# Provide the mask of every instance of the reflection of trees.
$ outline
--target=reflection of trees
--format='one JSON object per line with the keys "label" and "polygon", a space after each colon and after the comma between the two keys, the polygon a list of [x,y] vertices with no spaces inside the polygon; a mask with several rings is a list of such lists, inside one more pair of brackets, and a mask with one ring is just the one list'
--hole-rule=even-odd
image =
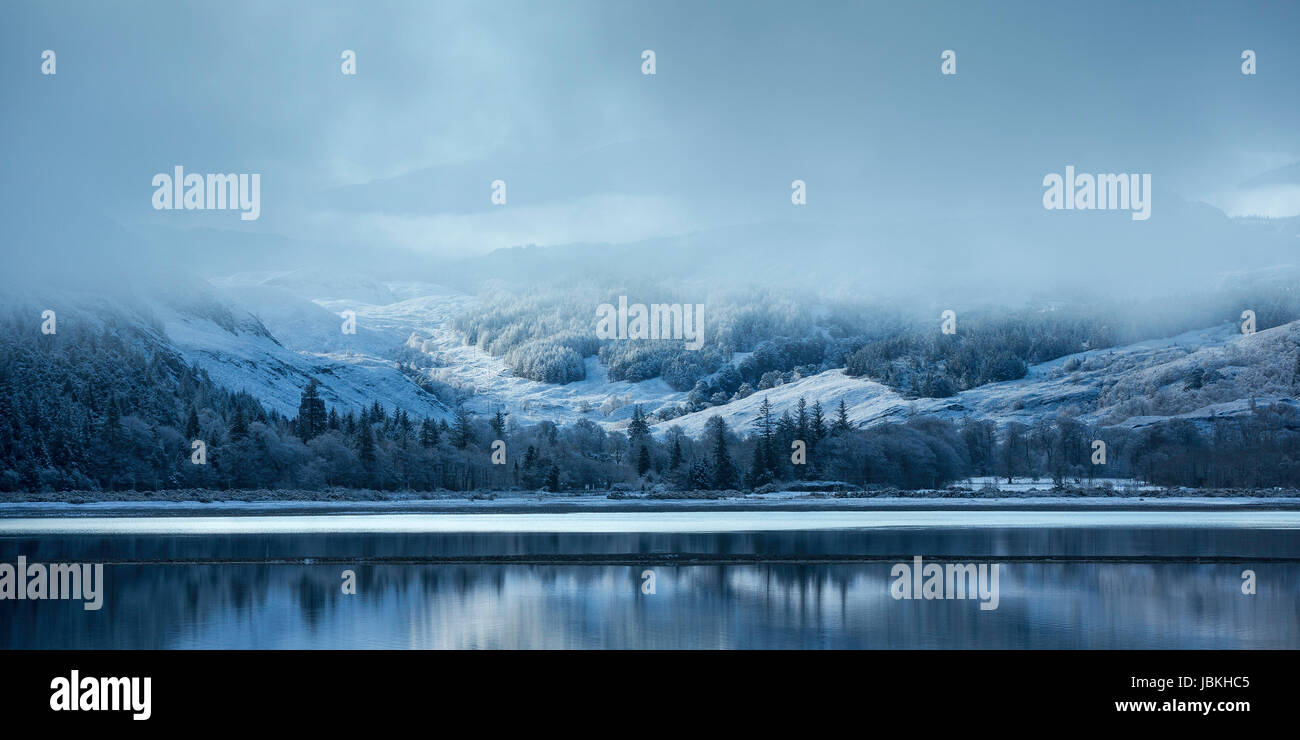
{"label": "reflection of trees", "polygon": [[[669,553],[786,557],[849,552],[924,556],[929,561],[988,562],[1029,552],[1068,556],[1147,553],[1253,553],[1262,556],[1293,555],[1293,536],[1281,530],[1058,530],[855,531],[654,535],[642,534],[340,535],[169,537],[76,537],[0,540],[0,560],[11,563],[20,551],[32,562],[148,561],[106,565],[105,607],[89,613],[78,602],[0,601],[0,647],[102,648],[296,644],[343,647],[365,637],[384,644],[449,647],[480,645],[515,647],[1082,647],[1091,646],[1300,647],[1300,563],[1238,563],[1001,561],[999,610],[981,613],[975,601],[894,601],[889,595],[891,560],[834,563],[778,562],[689,564]],[[498,555],[589,554],[591,562],[492,563]],[[379,558],[485,558],[488,562],[385,563]],[[1250,566],[1259,576],[1259,594],[1242,596],[1240,572]],[[640,594],[640,573],[647,568],[655,571],[657,594]],[[349,568],[357,575],[357,594],[342,595],[340,575]],[[642,557],[634,562],[602,563],[597,553]],[[349,561],[342,553],[364,553],[373,560]],[[201,562],[203,557],[242,560],[226,563]]]}
{"label": "reflection of trees", "polygon": [[[889,562],[843,564],[671,565],[356,565],[358,594],[340,594],[340,566],[291,564],[119,565],[106,567],[108,590],[102,612],[84,612],[79,602],[6,602],[2,647],[176,647],[200,636],[219,643],[225,634],[242,646],[269,646],[271,638],[261,635],[275,615],[289,614],[301,628],[294,639],[309,646],[324,632],[378,636],[393,642],[405,628],[414,646],[461,647],[472,633],[474,644],[493,646],[737,647],[1061,647],[1108,646],[1295,647],[1300,644],[1300,564],[1003,563],[1000,572],[1001,607],[981,613],[976,601],[894,601],[889,595]],[[1255,568],[1262,586],[1255,597],[1240,594],[1240,571]],[[648,566],[656,572],[656,595],[640,594],[640,573]]]}

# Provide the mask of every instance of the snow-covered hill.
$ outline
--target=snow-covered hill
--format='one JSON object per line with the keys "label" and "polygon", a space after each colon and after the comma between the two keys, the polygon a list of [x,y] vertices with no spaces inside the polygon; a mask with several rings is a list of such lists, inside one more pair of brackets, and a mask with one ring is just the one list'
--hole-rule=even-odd
{"label": "snow-covered hill", "polygon": [[[212,281],[228,301],[253,313],[282,346],[330,367],[335,380],[364,369],[377,384],[397,347],[405,347],[421,356],[421,375],[456,392],[469,410],[485,415],[503,409],[522,423],[548,420],[567,424],[584,417],[607,426],[617,426],[629,419],[634,402],[653,408],[681,401],[685,396],[656,379],[640,383],[610,382],[605,369],[594,357],[586,360],[587,379],[563,385],[542,383],[515,376],[503,361],[463,342],[463,337],[450,328],[451,319],[477,305],[474,297],[439,284],[405,281],[380,282],[358,277],[354,284],[323,273],[295,271],[270,273],[245,273]],[[201,353],[204,344],[217,348],[216,354],[229,359],[226,376],[240,382],[253,347],[232,346],[233,338],[216,333],[198,336],[191,325],[171,323],[187,348]],[[346,335],[341,332],[342,315],[348,310],[356,315],[356,335]],[[391,393],[377,399],[386,405],[418,411]],[[333,406],[335,400],[326,394],[326,403]],[[449,410],[455,399],[444,399]]]}
{"label": "snow-covered hill", "polygon": [[[277,409],[298,402],[292,384],[276,383],[286,347],[302,362],[328,370],[327,403],[356,404],[357,394],[375,393],[381,402],[417,412],[427,404],[408,379],[390,368],[393,349],[403,346],[420,358],[420,375],[457,391],[468,408],[483,415],[502,408],[523,424],[545,420],[566,424],[584,417],[611,429],[624,426],[638,402],[650,412],[679,404],[687,397],[658,379],[635,383],[611,380],[596,358],[586,358],[587,379],[561,386],[516,377],[502,360],[464,342],[450,327],[453,317],[478,305],[474,297],[444,286],[417,282],[348,281],[304,272],[236,276],[217,282],[229,300],[254,312],[279,344],[250,332],[238,340],[211,322],[197,323],[173,316],[166,327],[188,356],[207,358],[206,366],[220,382],[250,388],[260,382],[273,388]],[[831,370],[655,425],[657,433],[672,425],[698,436],[710,416],[721,415],[733,429],[748,429],[764,397],[771,401],[777,413],[794,409],[800,397],[821,403],[829,419],[843,399],[852,421],[863,427],[923,415],[1034,424],[1062,413],[1088,423],[1140,427],[1176,416],[1195,420],[1247,412],[1251,404],[1294,403],[1294,378],[1300,335],[1300,321],[1244,336],[1236,325],[1228,324],[1115,348],[1084,352],[1031,366],[1023,379],[986,385],[943,399],[908,399],[883,384]],[[357,335],[342,335],[339,314],[351,310],[357,315]]]}
{"label": "snow-covered hill", "polygon": [[[658,431],[673,423],[692,436],[700,435],[709,416],[721,415],[733,429],[749,430],[765,397],[772,403],[776,414],[795,409],[799,398],[821,402],[829,419],[843,399],[852,422],[864,426],[903,420],[915,415],[986,419],[1002,424],[1013,421],[1030,425],[1063,412],[1086,423],[1141,427],[1175,416],[1196,420],[1248,412],[1252,397],[1258,405],[1281,403],[1296,405],[1294,382],[1300,336],[1300,321],[1244,336],[1234,324],[1109,349],[1084,352],[1031,366],[1023,379],[981,386],[944,399],[907,399],[880,383],[847,376],[840,370],[832,370],[757,392],[747,398],[657,424]],[[1198,370],[1201,387],[1187,387]]]}
{"label": "snow-covered hill", "polygon": [[[112,294],[36,289],[6,298],[6,307],[20,315],[39,317],[42,310],[55,310],[60,326],[77,324],[96,329],[128,328],[131,340],[180,357],[183,362],[199,366],[218,384],[232,391],[247,391],[270,409],[291,417],[296,415],[302,390],[313,377],[319,382],[325,402],[342,410],[357,409],[379,402],[389,409],[401,408],[418,417],[451,418],[449,407],[404,374],[385,352],[401,345],[402,337],[373,330],[337,341],[330,333],[342,335],[339,317],[311,302],[303,302],[278,288],[254,291],[243,285],[235,289],[179,280],[163,288],[125,288]],[[251,309],[272,319],[264,323]]]}
{"label": "snow-covered hill", "polygon": [[[652,412],[681,404],[687,398],[658,379],[641,382],[610,381],[605,368],[594,358],[586,358],[586,379],[560,386],[516,377],[502,360],[465,343],[451,327],[452,318],[479,305],[474,297],[439,284],[350,278],[308,271],[241,273],[205,283],[178,285],[125,299],[40,295],[40,307],[56,306],[62,320],[102,321],[109,313],[136,324],[227,388],[246,391],[283,415],[295,415],[301,390],[312,377],[319,381],[327,405],[345,410],[375,403],[406,410],[416,417],[450,418],[458,401],[482,415],[505,409],[519,424],[547,420],[565,425],[586,418],[608,428],[625,427],[635,403]],[[1175,416],[1196,420],[1247,412],[1252,404],[1295,403],[1300,321],[1246,336],[1230,324],[1115,348],[1084,352],[1031,366],[1023,379],[981,386],[944,399],[908,399],[881,383],[831,370],[756,392],[747,397],[654,425],[660,434],[673,424],[694,437],[702,432],[709,416],[721,415],[734,430],[749,430],[765,397],[779,414],[794,409],[799,399],[820,401],[829,420],[842,400],[853,423],[868,426],[924,415],[1034,424],[1062,413],[1091,424],[1141,427]],[[344,312],[356,313],[356,334],[342,331]]]}

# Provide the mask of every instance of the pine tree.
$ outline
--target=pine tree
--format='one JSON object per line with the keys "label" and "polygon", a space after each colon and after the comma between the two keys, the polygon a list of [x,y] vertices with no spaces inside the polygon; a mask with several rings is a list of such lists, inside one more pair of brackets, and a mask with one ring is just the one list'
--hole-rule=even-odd
{"label": "pine tree", "polygon": [[436,446],[439,440],[439,433],[437,424],[430,419],[426,417],[421,426],[419,441],[423,447],[428,448]]}
{"label": "pine tree", "polygon": [[691,490],[707,490],[712,487],[714,478],[712,467],[705,458],[696,458],[691,463],[687,479],[687,488]]}
{"label": "pine tree", "polygon": [[680,438],[674,438],[673,446],[670,459],[669,468],[672,470],[677,470],[680,466],[682,462],[682,452],[680,444]]}
{"label": "pine tree", "polygon": [[735,470],[727,449],[727,426],[724,420],[719,416],[712,416],[705,424],[713,443],[713,476],[712,487],[716,490],[723,490],[731,488],[735,481]]}
{"label": "pine tree", "polygon": [[506,437],[505,431],[506,427],[505,415],[501,409],[498,409],[490,421],[489,424],[495,436],[494,438],[505,441]]}
{"label": "pine tree", "polygon": [[472,425],[473,414],[463,407],[457,408],[455,432],[453,436],[453,443],[457,448],[464,449],[475,440]]}
{"label": "pine tree", "polygon": [[233,418],[229,428],[229,437],[231,441],[239,441],[246,437],[248,433],[247,423],[241,407],[236,406]]}
{"label": "pine tree", "polygon": [[764,447],[760,444],[755,444],[750,469],[748,476],[748,487],[751,489],[757,488],[767,483],[772,479],[768,470],[769,467],[764,455]]}
{"label": "pine tree", "polygon": [[836,420],[832,423],[831,434],[843,434],[852,430],[853,426],[849,418],[845,401],[841,398],[837,411]]}
{"label": "pine tree", "polygon": [[642,445],[640,449],[637,465],[638,475],[645,476],[651,467],[651,460],[649,452],[646,446]]}
{"label": "pine tree", "polygon": [[769,473],[775,473],[775,433],[776,429],[773,417],[773,410],[769,400],[765,395],[752,425],[760,432],[760,445],[764,447],[763,458]]}
{"label": "pine tree", "polygon": [[546,485],[548,490],[553,493],[558,493],[560,489],[560,480],[558,467],[554,464],[552,464],[546,480]]}
{"label": "pine tree", "polygon": [[787,409],[777,421],[774,437],[775,441],[774,449],[769,462],[775,478],[780,475],[781,463],[781,455],[776,452],[776,448],[788,452],[791,448],[791,444],[796,437],[797,430],[795,421]]}
{"label": "pine tree", "polygon": [[811,439],[808,411],[805,398],[801,396],[798,400],[797,407],[797,413],[795,427],[795,439],[801,440],[810,445]]}
{"label": "pine tree", "polygon": [[196,411],[192,406],[187,419],[185,433],[188,440],[194,440],[199,438],[200,432],[200,426]]}
{"label": "pine tree", "polygon": [[306,442],[326,431],[328,421],[326,409],[323,400],[319,394],[319,386],[316,379],[312,378],[302,392],[298,412],[298,436]]}
{"label": "pine tree", "polygon": [[375,445],[371,431],[368,427],[361,427],[360,432],[359,448],[358,452],[360,460],[365,470],[370,471],[374,469],[377,457]]}
{"label": "pine tree", "polygon": [[813,404],[810,425],[810,430],[811,440],[810,447],[814,447],[816,443],[820,441],[826,437],[828,433],[827,425],[823,409],[819,400]]}
{"label": "pine tree", "polygon": [[394,434],[404,445],[412,436],[414,428],[409,415],[405,409],[398,409],[394,415]]}
{"label": "pine tree", "polygon": [[650,429],[641,405],[638,404],[633,407],[633,415],[628,427],[629,444],[635,445],[641,443],[650,433]]}

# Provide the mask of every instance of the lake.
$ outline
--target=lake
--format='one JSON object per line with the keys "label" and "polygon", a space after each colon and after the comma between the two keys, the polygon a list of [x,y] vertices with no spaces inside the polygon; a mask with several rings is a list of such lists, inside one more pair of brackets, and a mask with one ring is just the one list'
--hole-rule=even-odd
{"label": "lake", "polygon": [[[0,519],[0,561],[104,563],[103,608],[87,612],[79,601],[0,600],[0,648],[1300,648],[1300,512],[1251,511],[1055,512],[1045,511],[731,512],[50,518]],[[997,608],[981,609],[973,587],[966,598],[893,598],[901,583],[894,570],[918,556],[928,564],[997,567]],[[1242,593],[1245,570],[1253,571],[1256,594]],[[344,571],[352,571],[356,594],[343,594]]]}

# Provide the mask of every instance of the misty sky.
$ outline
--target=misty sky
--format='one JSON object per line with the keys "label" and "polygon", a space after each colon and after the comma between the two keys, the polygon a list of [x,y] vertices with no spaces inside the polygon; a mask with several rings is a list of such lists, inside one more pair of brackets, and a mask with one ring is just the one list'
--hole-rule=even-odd
{"label": "misty sky", "polygon": [[[0,130],[6,153],[0,189],[13,238],[32,242],[77,214],[92,213],[138,233],[160,230],[184,249],[183,229],[222,229],[233,244],[252,235],[282,237],[331,249],[393,251],[414,261],[469,256],[523,244],[622,243],[775,221],[849,226],[866,235],[899,235],[899,224],[951,221],[961,225],[935,239],[981,233],[1012,241],[1020,220],[1035,222],[1035,239],[1106,225],[1138,234],[1126,213],[1047,214],[1041,205],[1043,175],[1072,165],[1084,172],[1152,172],[1155,190],[1151,224],[1185,215],[1174,201],[1205,202],[1231,215],[1300,216],[1300,6],[1290,2],[979,2],[923,3],[773,2],[253,2],[212,3],[8,2],[0,10]],[[180,163],[190,172],[261,172],[262,217],[245,223],[233,212],[153,211],[151,177]],[[808,206],[790,205],[790,181],[807,181]],[[940,76],[940,52],[957,51],[958,75]],[[40,75],[41,51],[57,51],[57,76]],[[508,205],[490,204],[490,182],[507,181]],[[358,75],[341,75],[340,52],[357,51]],[[1241,75],[1242,49],[1258,53],[1258,75]],[[657,75],[641,75],[641,50],[657,52]]]}

